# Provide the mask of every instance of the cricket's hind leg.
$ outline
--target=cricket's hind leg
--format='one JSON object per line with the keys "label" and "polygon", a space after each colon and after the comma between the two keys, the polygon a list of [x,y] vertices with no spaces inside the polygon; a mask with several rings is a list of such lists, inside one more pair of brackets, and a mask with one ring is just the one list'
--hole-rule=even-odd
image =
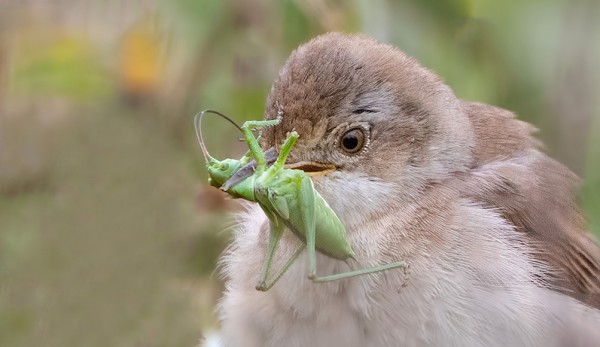
{"label": "cricket's hind leg", "polygon": [[313,282],[325,282],[338,280],[357,276],[369,274],[392,269],[400,267],[404,269],[404,275],[407,276],[407,271],[409,267],[405,261],[400,261],[367,268],[325,276],[311,278]]}

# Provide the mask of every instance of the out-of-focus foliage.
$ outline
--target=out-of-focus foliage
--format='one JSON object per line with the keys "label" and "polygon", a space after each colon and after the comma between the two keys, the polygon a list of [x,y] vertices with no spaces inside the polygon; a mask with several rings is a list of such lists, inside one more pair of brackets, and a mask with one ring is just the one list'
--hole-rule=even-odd
{"label": "out-of-focus foliage", "polygon": [[[600,3],[596,1],[388,0],[277,0],[34,1],[0,0],[0,346],[191,346],[217,325],[213,310],[223,288],[215,271],[217,255],[225,248],[231,233],[225,213],[237,208],[216,190],[206,187],[203,160],[195,142],[191,117],[200,109],[215,108],[240,121],[260,118],[271,83],[291,49],[317,35],[332,30],[364,33],[397,46],[443,77],[461,98],[491,103],[515,111],[520,118],[536,124],[549,152],[584,177],[582,200],[593,229],[600,236],[600,71],[595,65],[600,59]],[[218,157],[238,157],[244,149],[233,127],[218,119],[208,119],[205,125],[208,147]]]}

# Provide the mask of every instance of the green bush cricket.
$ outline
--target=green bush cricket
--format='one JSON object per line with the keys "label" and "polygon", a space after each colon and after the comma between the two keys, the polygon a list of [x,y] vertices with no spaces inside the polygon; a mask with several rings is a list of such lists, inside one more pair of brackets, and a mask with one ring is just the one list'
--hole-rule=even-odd
{"label": "green bush cricket", "polygon": [[[316,273],[316,251],[339,260],[353,259],[354,253],[347,239],[344,226],[332,209],[316,190],[310,177],[302,170],[288,169],[284,167],[287,158],[299,136],[295,131],[289,133],[277,157],[274,151],[263,152],[252,129],[278,125],[282,117],[272,120],[248,121],[240,127],[223,114],[212,110],[206,110],[196,115],[194,122],[199,143],[206,160],[210,184],[223,190],[234,197],[257,202],[270,221],[270,233],[268,250],[256,289],[263,291],[269,290],[284,274],[306,247],[308,254],[308,278],[315,282],[323,282],[337,280],[382,271],[399,267],[407,268],[407,264],[402,261],[331,275],[319,277]],[[201,131],[201,122],[204,113],[212,113],[220,115],[241,130],[250,150],[240,160],[228,159],[220,161],[210,156],[203,142]],[[286,227],[303,242],[277,273],[268,280],[273,258],[279,241]]]}

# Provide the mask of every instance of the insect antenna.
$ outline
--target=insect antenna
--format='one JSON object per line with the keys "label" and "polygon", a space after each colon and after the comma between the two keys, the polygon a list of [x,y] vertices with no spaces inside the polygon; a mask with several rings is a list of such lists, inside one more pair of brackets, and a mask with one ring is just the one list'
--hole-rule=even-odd
{"label": "insect antenna", "polygon": [[212,158],[205,145],[202,134],[202,119],[206,113],[211,113],[220,116],[235,126],[238,130],[242,131],[241,127],[234,121],[230,118],[223,114],[215,110],[208,109],[202,111],[198,113],[194,116],[194,125],[197,138],[199,144],[205,158],[207,162]]}

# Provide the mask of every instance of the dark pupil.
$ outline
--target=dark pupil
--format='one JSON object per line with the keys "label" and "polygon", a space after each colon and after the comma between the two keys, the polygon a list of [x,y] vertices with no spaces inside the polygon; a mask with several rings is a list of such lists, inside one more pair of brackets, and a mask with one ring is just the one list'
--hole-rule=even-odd
{"label": "dark pupil", "polygon": [[358,145],[359,141],[357,137],[354,133],[349,133],[344,136],[342,140],[343,147],[349,150],[355,149]]}

